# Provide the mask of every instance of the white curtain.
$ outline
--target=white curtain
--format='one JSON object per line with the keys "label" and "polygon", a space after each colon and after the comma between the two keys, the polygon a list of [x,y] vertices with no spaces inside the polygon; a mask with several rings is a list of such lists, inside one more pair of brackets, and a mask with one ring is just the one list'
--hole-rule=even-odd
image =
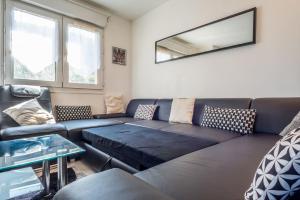
{"label": "white curtain", "polygon": [[14,59],[33,73],[35,74],[42,71],[47,67],[54,65],[57,60],[58,56],[58,26],[56,21],[48,18],[42,17],[25,12],[20,10],[14,9],[12,12],[12,30],[11,35],[12,39],[11,44],[12,55]]}
{"label": "white curtain", "polygon": [[[100,34],[98,31],[88,30],[88,29],[69,24],[68,27],[67,55],[67,59],[69,66],[69,71],[70,77],[69,75],[70,82],[76,82],[75,78],[72,79],[71,74],[74,75],[74,73],[81,76],[85,79],[91,76],[93,76],[92,82],[95,83],[97,80],[97,71],[100,67]],[[92,83],[88,81],[83,81],[83,80],[79,82]]]}

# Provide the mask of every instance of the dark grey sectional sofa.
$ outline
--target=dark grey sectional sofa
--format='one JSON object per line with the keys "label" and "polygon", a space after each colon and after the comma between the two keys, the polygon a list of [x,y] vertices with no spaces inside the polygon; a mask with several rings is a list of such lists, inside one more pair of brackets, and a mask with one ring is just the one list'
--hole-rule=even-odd
{"label": "dark grey sectional sofa", "polygon": [[[260,161],[266,153],[280,138],[279,134],[284,127],[289,124],[292,119],[300,111],[300,98],[260,98],[256,99],[196,99],[193,121],[194,125],[184,124],[173,124],[168,122],[172,99],[140,99],[136,99],[131,101],[128,106],[126,114],[126,124],[179,134],[200,138],[208,139],[216,142],[217,144],[193,152],[179,157],[142,171],[135,173],[134,177],[140,179],[149,184],[163,194],[175,199],[194,200],[204,199],[211,200],[219,199],[226,200],[234,200],[243,199],[244,192],[249,187],[254,175],[256,169]],[[204,105],[232,108],[251,108],[256,109],[257,113],[256,121],[253,134],[245,136],[235,133],[216,129],[200,127]],[[102,180],[103,176],[102,172],[78,181],[67,186],[56,195],[54,199],[67,199],[66,196],[70,197],[69,199],[83,199],[79,196],[75,197],[69,194],[74,192],[73,188],[88,188],[92,186],[98,185],[98,189],[93,191],[87,192],[82,191],[87,197],[91,193],[110,193],[113,187],[124,188],[126,184],[131,184],[130,181],[124,183],[121,181],[108,184],[111,181],[109,177],[105,177],[105,184]],[[136,107],[140,104],[151,104],[153,103],[158,104],[159,108],[153,121],[128,119],[133,116]],[[119,194],[114,191],[114,199],[132,199],[130,198],[121,198],[124,191]],[[114,171],[110,171],[110,177],[123,179]],[[83,137],[83,140],[87,142],[88,148],[93,148],[93,144],[89,142],[87,138]],[[115,120],[121,120],[122,118],[116,116]],[[94,148],[95,152],[101,153]],[[298,194],[295,199],[299,198]],[[101,188],[101,185],[106,186]]]}
{"label": "dark grey sectional sofa", "polygon": [[[112,167],[117,167],[135,174],[131,175],[121,170],[115,169],[89,176],[68,185],[56,194],[55,200],[68,199],[120,199],[126,200],[133,199],[156,199],[213,200],[217,199],[230,200],[243,199],[243,195],[250,184],[257,166],[265,154],[275,143],[280,138],[279,133],[293,118],[300,111],[300,97],[296,98],[262,98],[254,99],[246,98],[224,99],[196,99],[193,120],[193,125],[187,124],[176,124],[168,122],[172,103],[172,99],[133,99],[129,103],[125,114],[99,115],[90,120],[76,120],[64,122],[48,127],[44,125],[38,126],[19,127],[1,112],[1,139],[10,139],[42,134],[60,133],[72,141],[82,143],[87,150],[100,158],[109,158],[110,155],[94,143],[98,138],[91,139],[89,134],[97,129],[101,131],[102,126],[103,130],[122,125],[139,127],[196,138],[215,142],[206,147],[169,160],[157,165],[141,171],[138,167],[133,166],[122,159],[122,155],[111,160]],[[257,115],[253,134],[245,136],[239,134],[221,130],[201,127],[200,124],[203,117],[203,111],[204,105],[228,108],[251,108],[256,109]],[[137,120],[133,118],[135,111],[139,104],[157,104],[158,108],[153,121]],[[14,97],[10,94],[8,86],[0,87],[1,111],[10,106],[27,99]],[[46,109],[51,110],[50,92],[44,87],[42,94],[38,99]]]}

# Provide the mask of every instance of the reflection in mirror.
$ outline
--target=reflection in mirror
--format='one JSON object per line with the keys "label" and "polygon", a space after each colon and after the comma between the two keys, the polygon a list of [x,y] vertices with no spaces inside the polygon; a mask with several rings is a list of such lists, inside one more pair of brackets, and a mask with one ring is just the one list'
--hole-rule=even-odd
{"label": "reflection in mirror", "polygon": [[205,25],[169,37],[156,42],[156,63],[164,62],[177,59],[225,49],[246,45],[253,44],[255,43],[255,30],[256,8],[251,9]]}

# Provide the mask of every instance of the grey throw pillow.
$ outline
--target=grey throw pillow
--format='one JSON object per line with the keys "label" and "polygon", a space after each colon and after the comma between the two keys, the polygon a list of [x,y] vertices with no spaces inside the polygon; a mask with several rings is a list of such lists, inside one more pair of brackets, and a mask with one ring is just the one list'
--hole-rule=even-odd
{"label": "grey throw pillow", "polygon": [[249,134],[253,132],[254,122],[255,122],[256,110],[252,109],[238,109],[226,108],[212,107],[205,105],[204,110],[204,115],[201,124],[202,127],[207,127],[216,128],[243,134]]}
{"label": "grey throw pillow", "polygon": [[152,120],[156,109],[157,107],[157,105],[142,105],[140,104],[137,109],[135,113],[134,118],[137,119]]}
{"label": "grey throw pillow", "polygon": [[282,130],[280,134],[281,136],[285,136],[287,134],[291,131],[295,129],[300,127],[300,110],[299,112],[293,119],[290,124],[289,124]]}
{"label": "grey throw pillow", "polygon": [[91,106],[87,105],[88,106],[67,106],[57,105],[55,106],[56,116],[56,120],[59,121],[79,120],[84,119],[93,119],[92,111],[91,110]]}

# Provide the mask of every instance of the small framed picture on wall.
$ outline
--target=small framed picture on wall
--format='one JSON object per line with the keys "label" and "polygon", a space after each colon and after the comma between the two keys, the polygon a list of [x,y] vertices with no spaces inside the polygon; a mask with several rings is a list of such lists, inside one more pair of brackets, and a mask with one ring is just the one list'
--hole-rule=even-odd
{"label": "small framed picture on wall", "polygon": [[122,65],[126,65],[126,50],[121,48],[116,47],[112,47],[112,63]]}

